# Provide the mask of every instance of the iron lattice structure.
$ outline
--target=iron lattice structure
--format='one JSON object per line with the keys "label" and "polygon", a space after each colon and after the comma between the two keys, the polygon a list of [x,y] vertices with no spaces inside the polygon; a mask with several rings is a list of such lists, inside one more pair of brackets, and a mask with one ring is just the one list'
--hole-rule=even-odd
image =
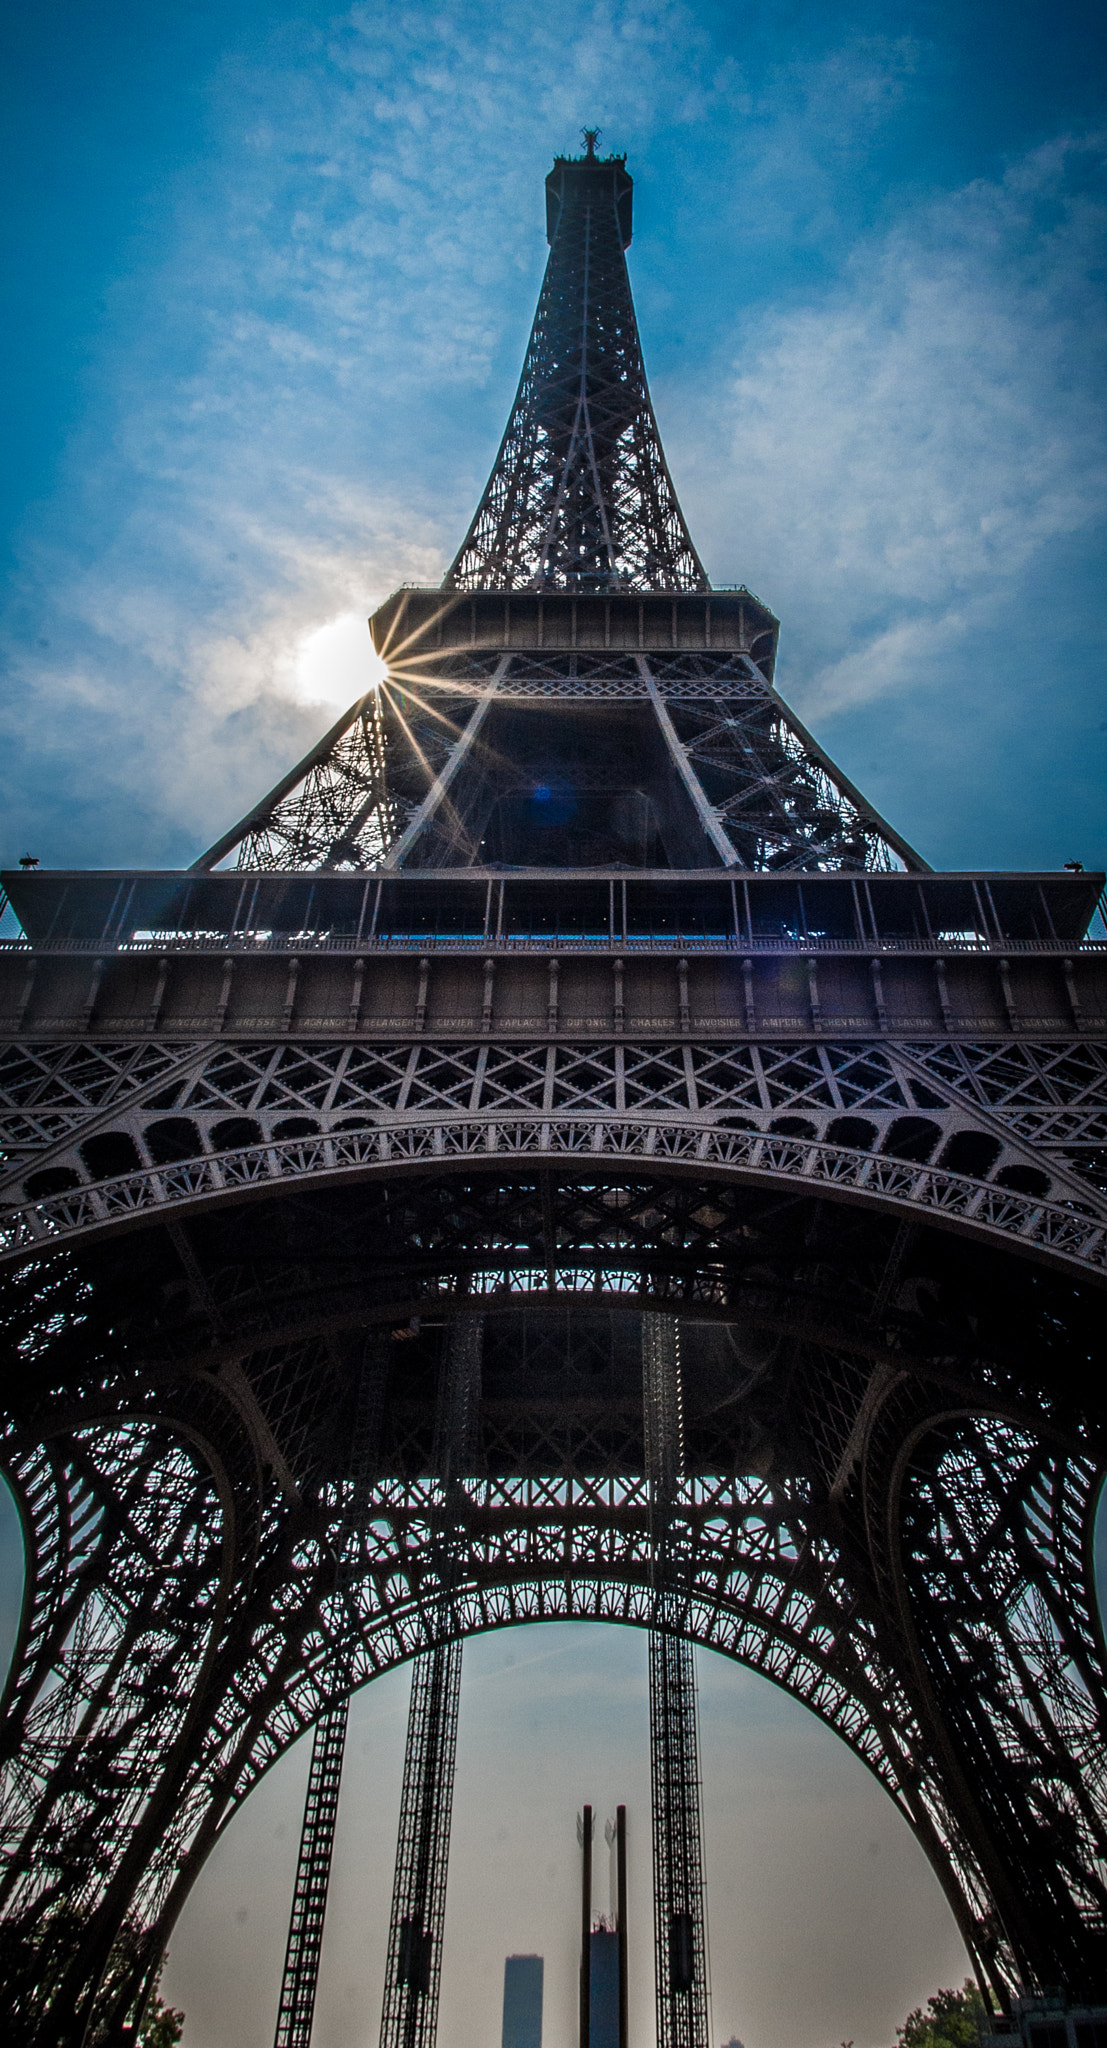
{"label": "iron lattice structure", "polygon": [[436,2033],[462,1655],[460,1641],[443,1641],[414,1659],[381,2031],[382,2048],[398,2042],[405,2048],[435,2041]]}
{"label": "iron lattice structure", "polygon": [[[778,621],[747,591],[714,596],[692,544],[667,468],[647,386],[625,257],[631,234],[632,183],[622,158],[597,158],[591,146],[584,160],[558,160],[546,183],[550,256],[515,404],[481,504],[441,592],[402,592],[377,614],[373,635],[391,673],[196,864],[206,870],[233,856],[242,870],[418,868],[549,859],[581,867],[613,860],[648,866],[715,865],[770,870],[923,868],[924,862],[845,777],[772,687]],[[537,785],[549,791],[544,816],[520,815],[520,799]],[[557,706],[555,721],[534,713]]]}
{"label": "iron lattice structure", "polygon": [[[329,871],[384,871],[561,863],[578,866],[723,867],[749,872],[920,871],[926,864],[837,768],[771,685],[778,623],[749,593],[679,606],[566,599],[496,602],[412,591],[383,607],[373,626],[392,671],[370,701],[362,700],[341,720],[325,750],[316,749],[196,864],[204,872],[232,856],[244,872],[295,870],[308,863]],[[499,644],[508,632],[553,643],[517,652]],[[613,627],[624,647],[602,648]],[[540,813],[532,803],[535,788],[547,790]]]}
{"label": "iron lattice structure", "polygon": [[251,872],[377,865],[402,829],[408,813],[388,792],[387,700],[373,691],[357,701],[300,763],[204,858],[211,865],[235,849],[241,866]]}
{"label": "iron lattice structure", "polygon": [[[310,2048],[348,1722],[349,1695],[340,1692],[334,1703],[321,1714],[315,1726],[276,2027],[274,2048]],[[379,1456],[381,1423],[388,1355],[379,1338],[366,1344],[361,1361],[349,1461],[351,1492],[346,1519],[340,1530],[339,1560],[343,1558],[348,1537],[355,1533],[367,1510]],[[347,1568],[339,1562],[340,1575]]]}
{"label": "iron lattice structure", "polygon": [[698,1758],[697,1707],[693,1647],[684,1637],[654,1628],[649,1638],[653,1843],[655,1886],[656,1997],[659,2039],[678,2048],[702,2048],[709,2040],[709,1994]]}
{"label": "iron lattice structure", "polygon": [[708,2048],[710,2009],[697,1707],[693,1646],[688,1634],[687,1593],[671,1552],[677,1483],[684,1462],[678,1326],[674,1318],[649,1313],[643,1317],[643,1399],[646,1466],[651,1488],[655,1612],[649,1638],[649,1683],[657,2024],[658,2048]]}
{"label": "iron lattice structure", "polygon": [[349,1699],[346,1695],[320,1715],[315,1728],[275,2037],[275,2048],[310,2048],[315,2000],[347,1730]]}
{"label": "iron lattice structure", "polygon": [[451,1605],[462,1570],[465,1503],[461,1482],[479,1466],[482,1318],[471,1313],[455,1320],[447,1344],[439,1392],[434,1462],[444,1487],[444,1509],[435,1538],[442,1552],[438,1641],[415,1660],[413,1667],[380,2037],[381,2048],[433,2048],[436,2039],[463,1648]]}
{"label": "iron lattice structure", "polygon": [[624,252],[631,239],[632,184],[623,158],[599,159],[590,140],[584,161],[558,160],[546,181],[547,229],[551,252],[515,404],[486,490],[445,583],[450,588],[589,592],[706,590],[708,586],[670,479],[649,396]]}
{"label": "iron lattice structure", "polygon": [[[397,592],[371,623],[390,677],[189,874],[56,874],[5,877],[24,936],[0,942],[0,1292],[7,1348],[1,1450],[25,1527],[28,1586],[3,1703],[0,1924],[8,2038],[51,2048],[115,2040],[137,2010],[209,1849],[267,1768],[361,1683],[477,1631],[536,1619],[593,1618],[657,1629],[660,1540],[666,1641],[709,1644],[805,1702],[877,1776],[930,1857],[981,1976],[1005,1999],[1017,1987],[1107,1988],[1107,1650],[1094,1591],[1091,1534],[1107,1456],[1100,1370],[1107,1235],[1107,944],[1089,933],[1103,877],[933,873],[853,789],[775,694],[775,620],[750,594],[648,569],[628,541],[616,584],[592,582],[585,542],[555,530],[559,575],[577,545],[578,582],[491,568],[479,586]],[[644,1398],[642,1317],[680,1323],[682,1468],[659,1526]],[[437,1435],[451,1327],[483,1317],[479,1460],[447,1483]],[[605,177],[618,195],[623,167],[561,165],[552,271],[577,260]],[[366,1346],[382,1361],[378,1446],[368,1480],[351,1459]],[[586,391],[599,481],[641,477]],[[629,300],[596,312],[596,333],[626,330]]]}

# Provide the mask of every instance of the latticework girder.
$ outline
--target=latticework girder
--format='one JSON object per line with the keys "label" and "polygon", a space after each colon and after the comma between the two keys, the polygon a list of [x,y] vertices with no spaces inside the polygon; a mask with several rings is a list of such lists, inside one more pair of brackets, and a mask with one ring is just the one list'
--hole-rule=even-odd
{"label": "latticework girder", "polygon": [[381,2032],[382,2048],[431,2048],[436,2038],[461,1673],[462,1645],[456,1640],[439,1644],[417,1656],[413,1663]]}
{"label": "latticework girder", "polygon": [[[811,1224],[791,1208],[795,1229],[781,1245],[781,1296],[776,1312],[765,1294],[765,1230],[749,1244],[757,1276],[721,1353],[705,1326],[686,1326],[685,1441],[695,1476],[680,1480],[672,1506],[671,1585],[688,1637],[742,1658],[794,1692],[841,1733],[883,1781],[943,1872],[969,1941],[1001,1981],[1030,1972],[1044,1933],[1050,1955],[1093,1941],[1092,1922],[1066,1905],[1073,1870],[1093,1907],[1106,1824],[1094,1718],[1105,1707],[1102,1646],[1082,1553],[1104,1457],[1064,1395],[1036,1422],[1031,1384],[1056,1304],[1040,1298],[1041,1336],[1028,1329],[1035,1288],[1013,1302],[1003,1332],[964,1331],[953,1269],[929,1275],[924,1243],[874,1245],[872,1230],[809,1244],[807,1273],[797,1261]],[[236,1527],[266,1529],[258,1568],[233,1580],[208,1666],[178,1661],[163,1713],[196,1713],[187,1769],[174,1785],[166,1736],[180,1720],[151,1718],[146,1604],[175,1566],[179,1524],[162,1513],[139,1565],[119,1529],[96,1565],[99,1583],[120,1586],[120,1632],[113,1646],[74,1636],[69,1687],[42,1688],[8,1778],[4,1832],[11,1858],[10,1930],[33,1924],[37,1944],[68,1943],[62,1898],[112,1926],[111,1887],[136,1835],[124,1779],[97,1776],[127,1726],[143,1732],[146,1785],[162,1812],[130,1881],[153,1956],[206,1842],[276,1756],[353,1684],[445,1640],[479,1628],[557,1617],[655,1622],[657,1594],[648,1487],[632,1367],[624,1386],[615,1352],[603,1383],[561,1338],[541,1351],[505,1331],[487,1388],[486,1456],[501,1476],[465,1479],[451,1506],[452,1545],[419,1550],[418,1530],[445,1524],[443,1484],[407,1476],[429,1463],[434,1426],[433,1384],[419,1409],[418,1338],[405,1348],[405,1398],[391,1397],[368,1520],[354,1533],[341,1488],[326,1487],[306,1524],[304,1498],[284,1506],[275,1471],[250,1511],[246,1464],[235,1487]],[[1016,1888],[986,1853],[991,1824],[948,1761],[949,1717],[919,1690],[909,1647],[958,1558],[966,1586],[980,1565],[970,1490],[913,1498],[900,1549],[886,1550],[879,1508],[902,1445],[920,1475],[929,1468],[922,1446],[951,1408],[992,1410],[992,1467],[1003,1478],[1003,1527],[1018,1531],[1011,1572],[981,1622],[988,1654],[971,1647],[979,1766],[1000,1798],[1011,1758],[1034,1762],[1038,1804],[1077,1816],[1065,1860],[1040,1877],[1051,1914],[1023,1912]],[[322,1359],[313,1345],[288,1346],[277,1379],[272,1345],[252,1359],[235,1338],[245,1368],[204,1416],[207,1441],[226,1446],[242,1430],[304,1462],[302,1415],[315,1413]],[[87,1488],[118,1492],[127,1437],[109,1417],[104,1389],[81,1427],[86,1477],[66,1481],[74,1508],[73,1562],[40,1600],[41,1619],[15,1664],[12,1710],[72,1631],[62,1587],[89,1567]],[[851,1296],[862,1244],[871,1260],[870,1300],[949,1301],[921,1351],[912,1313],[896,1310],[896,1346],[882,1352],[859,1290],[856,1330],[815,1313],[817,1273]],[[180,1366],[160,1384],[165,1440],[202,1412],[207,1376]],[[27,1511],[37,1553],[48,1559],[56,1516],[34,1452],[27,1432]],[[806,1462],[809,1480],[709,1477],[771,1460],[774,1443]],[[211,1614],[211,1567],[190,1590],[189,1613]],[[779,1345],[793,1347],[793,1395],[780,1407]],[[201,1464],[189,1484],[195,1519],[210,1528]],[[121,1412],[134,1405],[135,1372],[124,1371],[113,1398]],[[334,1544],[346,1544],[346,1586],[335,1592]],[[981,1278],[975,1254],[958,1283],[966,1301]],[[1043,1757],[1064,1747],[1064,1779],[1041,1771]],[[14,1433],[6,1453],[18,1487],[24,1454]],[[1033,1656],[1034,1688],[1011,1684],[1014,1656],[1021,1674]],[[1072,1648],[1059,1660],[1036,1613]],[[291,1553],[279,1533],[293,1506],[297,1533]],[[1052,1378],[1061,1389],[1076,1370],[1058,1357]],[[78,1698],[83,1741],[67,1749]],[[737,1436],[719,1437],[719,1400]],[[196,1258],[208,1269],[211,1249],[196,1232]],[[113,1684],[96,1684],[111,1651]],[[939,1543],[943,1581],[927,1559]],[[142,1277],[129,1256],[127,1285]]]}
{"label": "latticework girder", "polygon": [[211,868],[234,852],[236,866],[251,871],[270,872],[294,869],[355,869],[377,866],[407,819],[403,793],[392,788],[389,766],[398,766],[396,741],[389,749],[388,701],[375,689],[359,699],[313,749],[247,815],[196,862],[197,869]]}
{"label": "latticework girder", "polygon": [[[202,858],[205,869],[229,858],[246,871],[417,869],[549,858],[556,818],[531,811],[509,823],[511,800],[545,780],[555,794],[572,790],[578,820],[557,860],[586,867],[614,858],[638,867],[725,865],[762,873],[883,872],[926,865],[830,759],[761,672],[770,647],[753,654],[552,657],[510,651],[437,660],[418,648],[398,660],[374,699],[372,718],[358,705],[332,752],[282,784]],[[593,816],[601,796],[608,802],[602,826]],[[528,854],[516,842],[524,829],[532,844]],[[592,843],[575,842],[583,827]]]}
{"label": "latticework girder", "polygon": [[310,2048],[315,2001],[348,1720],[349,1697],[343,1697],[321,1714],[314,1733],[275,2037],[275,2048]]}
{"label": "latticework girder", "polygon": [[[858,1621],[848,1568],[808,1526],[809,1507],[759,1482],[711,1483],[682,1481],[674,1507],[674,1557],[680,1561],[676,1587],[691,1635],[750,1659],[828,1717],[889,1784],[933,1850],[935,1836],[951,1847],[959,1838],[933,1781],[921,1796],[916,1772],[927,1745],[903,1695],[896,1707],[896,1684],[878,1641]],[[464,1583],[458,1582],[453,1624],[463,1629],[544,1616],[593,1614],[652,1622],[656,1598],[651,1545],[643,1543],[640,1487],[577,1484],[566,1499],[563,1485],[533,1480],[521,1488],[515,1482],[467,1482],[466,1512],[503,1525],[496,1540],[468,1538]],[[232,1689],[249,1726],[252,1700],[268,1699],[269,1726],[255,1757],[258,1770],[325,1705],[338,1661],[325,1642],[350,1644],[349,1683],[431,1639],[440,1624],[443,1579],[413,1581],[410,1536],[437,1497],[406,1481],[378,1486],[373,1493],[373,1543],[357,1542],[358,1578],[337,1610],[325,1585],[304,1585],[293,1612],[285,1612],[279,1579],[272,1582],[272,1619],[254,1605],[258,1666],[241,1668]],[[837,1410],[826,1408],[828,1472],[864,1464],[854,1426],[853,1451],[836,1449],[851,1439],[850,1415],[872,1407],[872,1384],[862,1372],[853,1393],[848,1373],[841,1379],[842,1435],[835,1436]],[[1072,1530],[1085,1526],[1092,1471],[1069,1463]],[[279,1642],[294,1650],[308,1611],[325,1623],[325,1641],[290,1664]],[[1007,1434],[1030,1494],[1037,1449]],[[566,1527],[573,1527],[571,1584],[564,1581]],[[751,1381],[751,1390],[772,1352],[763,1345]],[[996,1701],[1010,1729],[1015,1705],[1006,1697]],[[960,1883],[980,1885],[961,1862]],[[1093,1699],[1103,1687],[1092,1660]],[[223,1746],[233,1725],[222,1708]],[[703,1430],[694,1414],[692,1441]],[[386,1585],[387,1603],[373,1615]],[[855,1662],[842,1662],[849,1642]]]}
{"label": "latticework girder", "polygon": [[[310,2048],[346,1740],[349,1698],[342,1692],[320,1715],[314,1732],[275,2036],[275,2048]],[[338,1578],[343,1584],[350,1575],[349,1553],[368,1508],[371,1486],[379,1460],[381,1423],[388,1368],[388,1347],[378,1339],[362,1346],[349,1459],[349,1494],[346,1514],[337,1538]]]}
{"label": "latticework girder", "polygon": [[710,2039],[710,2013],[694,1650],[690,1642],[665,1627],[650,1631],[649,1648],[652,1804],[655,1902],[656,1996],[658,2039],[666,2048],[705,2048]]}
{"label": "latticework girder", "polygon": [[[214,1042],[144,1067],[138,1046],[18,1045],[0,1061],[9,1170],[0,1187],[9,1205],[0,1220],[0,1254],[15,1258],[175,1211],[182,1216],[228,1196],[336,1177],[352,1181],[498,1158],[512,1175],[545,1166],[559,1175],[582,1151],[599,1161],[673,1166],[823,1189],[1023,1246],[1094,1272],[1107,1271],[1107,1061],[1101,1046],[966,1039],[723,1041],[655,1035],[587,1039],[407,1036],[391,1042]],[[43,1130],[41,1103],[57,1075],[58,1107]],[[74,1069],[86,1076],[87,1106],[69,1096]]]}
{"label": "latticework girder", "polygon": [[919,1654],[936,1713],[956,1742],[968,1798],[984,1809],[997,1863],[1041,1928],[1049,1928],[1063,1984],[1078,1982],[1084,1933],[1102,1948],[1107,1940],[1107,1870],[1102,1847],[1107,1774],[1102,1742],[1104,1702],[1101,1620],[1087,1575],[1089,1467],[1050,1453],[1027,1432],[980,1415],[953,1417],[927,1435],[902,1469],[902,1563],[917,1632]]}
{"label": "latticework girder", "polygon": [[657,2031],[658,2048],[708,2048],[710,2011],[697,1706],[693,1647],[688,1637],[689,1603],[684,1578],[673,1552],[678,1535],[677,1486],[683,1462],[679,1330],[674,1318],[651,1313],[642,1318],[645,1463],[650,1484],[654,1611],[649,1637],[649,1690]]}
{"label": "latticework girder", "polygon": [[598,159],[591,150],[583,160],[558,159],[547,181],[550,257],[515,404],[485,494],[446,580],[447,586],[588,591],[707,589],[707,583],[669,478],[646,382],[624,254],[630,239],[631,182],[623,158]]}
{"label": "latticework girder", "polygon": [[463,1574],[464,1477],[479,1463],[482,1319],[471,1313],[458,1319],[451,1331],[440,1381],[433,1462],[442,1479],[444,1501],[434,1541],[441,1551],[441,1593],[434,1646],[416,1657],[413,1663],[380,2037],[381,2048],[434,2048],[437,2026],[463,1648],[453,1629],[452,1603]]}

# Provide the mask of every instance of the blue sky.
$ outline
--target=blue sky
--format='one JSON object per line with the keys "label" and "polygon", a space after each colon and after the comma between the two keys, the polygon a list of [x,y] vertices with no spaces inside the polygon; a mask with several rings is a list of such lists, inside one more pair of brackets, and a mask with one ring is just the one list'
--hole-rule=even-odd
{"label": "blue sky", "polygon": [[[636,176],[632,277],[661,430],[690,525],[714,579],[748,583],[782,617],[781,687],[851,775],[935,865],[1046,866],[1107,861],[1103,539],[1105,508],[1105,30],[1100,6],[1032,0],[680,4],[680,0],[492,0],[296,9],[232,0],[96,5],[43,0],[7,11],[0,68],[7,195],[0,232],[5,456],[0,468],[5,598],[0,624],[0,858],[32,851],[46,864],[185,863],[255,799],[365,683],[365,615],[401,579],[438,580],[477,502],[514,390],[544,262],[542,177],[594,122]],[[884,2048],[907,2008],[965,1967],[936,1885],[883,1797],[835,1740],[757,1680],[702,1659],[718,2042],[737,2032],[749,2048]],[[463,2048],[494,2040],[502,1953],[536,1945],[551,1957],[549,2048],[570,2048],[571,1924],[572,1816],[581,1800],[631,1801],[645,1968],[645,1736],[641,1640],[618,1632],[551,1631],[469,1652],[443,2037]],[[250,2048],[271,2038],[303,1757],[292,1757],[236,1825],[181,1924],[166,1984],[189,2012],[188,2048]],[[406,1685],[396,1677],[360,1702],[318,2046],[374,2036]],[[651,2020],[639,1979],[641,2045]]]}
{"label": "blue sky", "polygon": [[89,8],[47,4],[8,13],[5,381],[10,447],[1,498],[10,580],[0,631],[5,859],[31,848],[45,863],[186,862],[275,778],[365,677],[364,613],[403,577],[438,577],[471,515],[511,399],[544,259],[541,180],[554,152],[576,147],[582,120],[598,121],[637,179],[633,279],[661,428],[694,534],[716,580],[746,580],[783,618],[781,686],[866,790],[935,864],[1029,865],[1103,861],[1107,710],[1103,665],[1105,127],[1103,15],[1092,4],[686,5],[679,0],[568,0],[555,13],[532,0],[291,10],[239,0]]}

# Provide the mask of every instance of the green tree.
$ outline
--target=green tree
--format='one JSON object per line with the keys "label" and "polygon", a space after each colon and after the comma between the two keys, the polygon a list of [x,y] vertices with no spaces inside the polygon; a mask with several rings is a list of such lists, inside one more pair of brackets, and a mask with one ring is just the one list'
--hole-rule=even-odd
{"label": "green tree", "polygon": [[182,2037],[185,2016],[182,2012],[167,2005],[155,1991],[150,1998],[143,2021],[139,2038],[143,2048],[176,2048]]}
{"label": "green tree", "polygon": [[940,1990],[928,2000],[926,2009],[916,2008],[897,2031],[897,2039],[902,2048],[978,2048],[991,2016],[978,1987],[972,1980],[966,1979],[961,1990]]}

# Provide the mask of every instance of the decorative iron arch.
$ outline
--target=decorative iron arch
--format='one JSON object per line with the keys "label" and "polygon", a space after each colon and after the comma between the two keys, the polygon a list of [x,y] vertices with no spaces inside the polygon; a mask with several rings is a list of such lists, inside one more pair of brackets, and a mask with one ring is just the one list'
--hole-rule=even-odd
{"label": "decorative iron arch", "polygon": [[[257,1245],[232,1242],[233,1209],[196,1214],[179,1243],[160,1219],[127,1236],[102,1236],[17,1266],[4,1282],[17,1332],[22,1298],[30,1395],[9,1431],[9,1454],[38,1556],[55,1561],[35,1593],[8,1700],[21,1699],[23,1740],[9,1785],[8,1833],[39,1845],[22,1863],[30,1907],[47,1881],[52,1840],[74,1892],[81,1868],[102,1963],[119,1940],[119,1868],[104,1882],[88,1818],[95,1808],[110,1833],[110,1752],[148,1789],[143,1825],[129,1829],[136,1972],[159,1950],[210,1845],[257,1779],[336,1697],[430,1645],[441,1628],[444,1586],[435,1561],[440,1485],[410,1469],[384,1470],[340,1572],[335,1546],[346,1527],[341,1465],[311,1458],[313,1419],[334,1400],[325,1322],[307,1301],[267,1302],[268,1274],[234,1297],[218,1262],[244,1272]],[[743,1258],[710,1270],[699,1237],[664,1248],[669,1238],[720,1227],[718,1181],[597,1179],[559,1199],[584,1201],[593,1243],[590,1289],[565,1297],[579,1313],[667,1304],[685,1319],[740,1329],[742,1432],[723,1443],[689,1401],[690,1470],[677,1501],[671,1553],[690,1636],[772,1677],[835,1728],[883,1782],[929,1853],[972,1952],[1000,1986],[1024,1975],[1034,1949],[998,1879],[988,1820],[965,1794],[963,1758],[952,1752],[944,1700],[920,1662],[935,1541],[917,1517],[919,1562],[897,1550],[900,1494],[917,1486],[918,1447],[958,1416],[987,1418],[1021,1461],[1020,1494],[1040,1521],[1041,1472],[1049,1471],[1065,1545],[1037,1545],[1025,1598],[1077,1618],[1090,1697],[1103,1697],[1103,1654],[1080,1553],[1104,1461],[1103,1420],[1087,1416],[1083,1367],[1096,1320],[1094,1288],[1079,1314],[1069,1276],[932,1226],[914,1234],[892,1215],[782,1189],[773,1240],[762,1186],[733,1187],[727,1219]],[[632,1442],[607,1450],[592,1474],[551,1448],[467,1483],[466,1570],[449,1586],[451,1626],[458,1633],[548,1618],[651,1621],[647,1487]],[[444,1317],[469,1307],[489,1217],[521,1258],[517,1205],[536,1193],[506,1189],[493,1172],[463,1185],[457,1176],[359,1180],[362,1212],[350,1217],[352,1184],[287,1189],[306,1261],[345,1224],[355,1251],[396,1195],[415,1206],[409,1237],[437,1229],[447,1203],[459,1228],[406,1277],[399,1301],[433,1303]],[[168,1432],[179,1477],[191,1460],[190,1526],[207,1526],[217,1471],[224,1474],[237,1565],[217,1643],[189,1666],[188,1629],[178,1628],[173,1673],[157,1664],[120,1474],[130,1460],[135,1503],[157,1502]],[[604,1287],[627,1276],[611,1246],[596,1248],[594,1222],[623,1217],[635,1201],[649,1204],[652,1294]],[[1101,1842],[1098,1750],[1087,1734],[1078,1900],[1093,1900]],[[164,1325],[155,1362],[150,1301],[173,1264],[192,1278],[190,1315]],[[104,1739],[88,1743],[81,1769],[94,1775],[74,1806],[65,1730],[95,1697]],[[82,1585],[122,1585],[128,1597],[101,1605],[85,1642],[70,1633]],[[390,1306],[371,1285],[346,1303],[342,1341]],[[150,1581],[182,1591],[171,1517]],[[526,1297],[492,1291],[479,1297],[491,1319],[516,1317]],[[275,1218],[247,1204],[237,1220],[280,1248]],[[142,1343],[130,1352],[123,1313],[131,1290],[141,1298]],[[978,1748],[1008,1709],[998,1692],[984,1711]],[[343,1290],[333,1257],[324,1280],[331,1311]],[[189,1746],[180,1741],[186,1711],[207,1731]],[[1069,1924],[1051,1937],[1075,1953],[1081,1944]],[[1057,1787],[1058,1811],[1069,1812],[1071,1787]]]}
{"label": "decorative iron arch", "polygon": [[286,1137],[175,1161],[23,1202],[0,1218],[0,1261],[30,1257],[51,1246],[124,1230],[160,1215],[267,1198],[282,1186],[309,1183],[326,1187],[364,1180],[496,1169],[509,1179],[537,1169],[564,1174],[586,1162],[598,1173],[614,1166],[772,1188],[784,1184],[822,1196],[913,1216],[994,1243],[1016,1243],[1025,1253],[1107,1279],[1107,1210],[1062,1188],[1054,1199],[1026,1193],[938,1165],[771,1130],[730,1128],[716,1121],[667,1123],[630,1117],[577,1118],[545,1117],[445,1121],[416,1120]]}
{"label": "decorative iron arch", "polygon": [[[208,1852],[261,1778],[330,1705],[437,1643],[519,1624],[587,1620],[649,1628],[655,1622],[645,1481],[469,1482],[469,1570],[451,1591],[449,1624],[444,1626],[441,1582],[433,1568],[413,1583],[413,1556],[433,1554],[432,1528],[443,1507],[437,1481],[375,1488],[367,1525],[354,1539],[362,1549],[360,1570],[345,1567],[343,1593],[335,1591],[332,1538],[342,1509],[337,1497],[292,1541],[249,1630],[220,1709],[199,1667],[212,1661],[212,1617],[199,1632],[194,1709],[206,1708],[214,1724],[184,1779],[175,1785],[172,1816],[146,1865],[131,1908],[151,1954],[159,1954]],[[908,1691],[882,1654],[878,1624],[860,1616],[848,1571],[802,1480],[776,1484],[749,1474],[684,1482],[676,1507],[673,1558],[685,1637],[765,1676],[814,1712],[873,1773],[924,1846],[970,1948],[978,1949],[990,1899],[973,1846],[963,1837],[935,1769],[922,1763],[928,1744]],[[84,1692],[111,1661],[116,1698],[100,1702],[119,1742],[134,1722],[127,1694],[142,1696],[149,1711],[149,1623],[132,1633],[125,1655],[106,1636],[71,1646],[71,1683]],[[71,1896],[80,1886],[88,1828],[44,1827],[42,1799],[28,1815],[23,1871],[28,1904],[41,1898],[42,1860],[64,1849]],[[130,1433],[146,1492],[173,1457],[165,1422],[103,1429],[115,1471],[121,1435]],[[49,1750],[59,1717],[57,1705],[23,1727],[23,1785],[34,1775],[36,1738]],[[170,1758],[188,1718],[177,1695],[177,1722],[149,1712],[141,1736]],[[101,1904],[94,1858],[85,1873],[89,1914]],[[20,1918],[18,1858],[8,1884],[10,1916]],[[564,1550],[566,1521],[573,1523],[578,1550],[568,1575]],[[287,1656],[289,1639],[308,1612],[297,1655]],[[273,1683],[277,1636],[282,1650],[279,1691]],[[161,1456],[141,1458],[155,1436]],[[251,1713],[251,1701],[263,1697],[265,1714]]]}

